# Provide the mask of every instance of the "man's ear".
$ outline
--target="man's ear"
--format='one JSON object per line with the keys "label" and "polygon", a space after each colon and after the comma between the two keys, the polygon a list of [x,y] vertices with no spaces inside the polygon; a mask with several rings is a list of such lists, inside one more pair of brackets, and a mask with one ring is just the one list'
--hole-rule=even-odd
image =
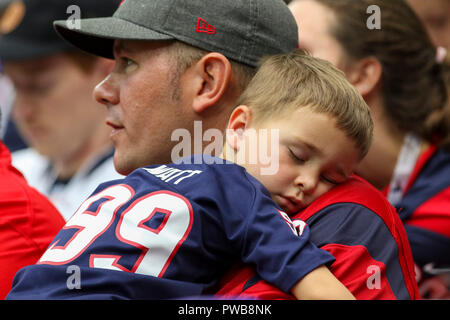
{"label": "man's ear", "polygon": [[238,151],[240,147],[244,140],[244,133],[246,129],[250,126],[251,118],[251,111],[248,106],[244,105],[238,105],[233,111],[229,119],[228,124],[226,130],[226,142],[234,151]]}
{"label": "man's ear", "polygon": [[216,104],[221,100],[230,84],[231,72],[231,65],[228,59],[220,53],[213,52],[205,55],[194,65],[190,73],[195,78],[190,78],[191,83],[189,85],[194,87],[192,107],[195,112],[199,113]]}
{"label": "man's ear", "polygon": [[368,57],[360,60],[351,65],[346,72],[348,80],[350,81],[364,98],[372,93],[381,81],[382,73],[382,66],[379,60],[373,57]]}

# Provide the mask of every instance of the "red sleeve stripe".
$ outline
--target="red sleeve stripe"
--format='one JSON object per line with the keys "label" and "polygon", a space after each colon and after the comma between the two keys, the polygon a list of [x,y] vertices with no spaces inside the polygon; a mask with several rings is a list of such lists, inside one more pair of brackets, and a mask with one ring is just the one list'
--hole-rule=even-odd
{"label": "red sleeve stripe", "polygon": [[433,197],[429,199],[417,208],[409,219],[404,222],[406,224],[426,229],[447,237],[450,237],[450,186]]}
{"label": "red sleeve stripe", "polygon": [[372,258],[366,247],[358,245],[354,246],[350,246],[339,244],[327,244],[321,248],[328,251],[336,257],[336,261],[331,265],[330,269],[333,273],[355,296],[359,300],[395,300],[397,299],[390,285],[386,275],[386,268],[385,264]]}

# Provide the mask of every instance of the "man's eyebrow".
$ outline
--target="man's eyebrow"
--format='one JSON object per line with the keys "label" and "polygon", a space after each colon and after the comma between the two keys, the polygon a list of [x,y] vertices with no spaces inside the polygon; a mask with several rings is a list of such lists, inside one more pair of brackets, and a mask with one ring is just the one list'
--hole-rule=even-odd
{"label": "man's eyebrow", "polygon": [[114,53],[117,55],[125,53],[132,53],[133,51],[130,47],[125,44],[126,43],[122,41],[118,41],[114,44],[113,49]]}

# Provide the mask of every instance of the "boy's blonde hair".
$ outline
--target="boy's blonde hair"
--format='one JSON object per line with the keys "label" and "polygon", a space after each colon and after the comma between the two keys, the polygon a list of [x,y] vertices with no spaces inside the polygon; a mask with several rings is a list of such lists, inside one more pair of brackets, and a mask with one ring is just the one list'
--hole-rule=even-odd
{"label": "boy's blonde hair", "polygon": [[327,61],[312,57],[300,49],[291,53],[279,54],[263,59],[261,65],[256,74],[238,101],[238,105],[247,105],[252,111],[252,121],[259,122],[289,114],[299,108],[309,106],[316,112],[328,114],[336,120],[337,127],[343,131],[356,145],[361,151],[361,159],[367,154],[372,140],[373,124],[369,108],[359,93],[346,79],[344,74]]}

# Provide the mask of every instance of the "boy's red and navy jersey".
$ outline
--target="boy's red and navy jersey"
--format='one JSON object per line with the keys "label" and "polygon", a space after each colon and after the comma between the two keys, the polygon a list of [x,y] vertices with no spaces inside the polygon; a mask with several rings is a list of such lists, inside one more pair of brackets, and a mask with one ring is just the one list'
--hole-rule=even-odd
{"label": "boy's red and navy jersey", "polygon": [[448,269],[450,266],[450,153],[438,148],[431,146],[420,156],[413,171],[404,195],[396,208],[405,226],[415,262],[421,269],[424,265],[432,264],[434,268],[444,268]]}
{"label": "boy's red and navy jersey", "polygon": [[154,166],[138,169],[124,179],[104,183],[84,202],[59,233],[37,264],[21,269],[15,277],[12,291],[8,294],[8,299],[164,299],[198,296],[207,293],[233,264],[240,260],[255,265],[263,278],[287,292],[305,275],[319,266],[334,261],[334,257],[327,252],[318,248],[309,241],[309,231],[307,227],[300,236],[288,216],[272,201],[266,189],[243,168],[233,164],[220,164],[224,161],[213,157],[199,165],[196,157],[188,164]]}
{"label": "boy's red and navy jersey", "polygon": [[[355,176],[351,178],[345,183],[337,186],[296,215],[293,219],[294,225],[297,218],[307,222],[311,232],[311,240],[319,247],[328,251],[335,256],[336,260],[329,269],[353,294],[358,299],[368,300],[383,299],[419,299],[419,294],[415,280],[414,265],[406,234],[398,215],[382,194],[365,181]],[[285,299],[292,298],[259,278],[252,270],[250,266],[236,268],[222,279],[220,290],[216,293],[220,296],[230,297],[272,299]]]}

